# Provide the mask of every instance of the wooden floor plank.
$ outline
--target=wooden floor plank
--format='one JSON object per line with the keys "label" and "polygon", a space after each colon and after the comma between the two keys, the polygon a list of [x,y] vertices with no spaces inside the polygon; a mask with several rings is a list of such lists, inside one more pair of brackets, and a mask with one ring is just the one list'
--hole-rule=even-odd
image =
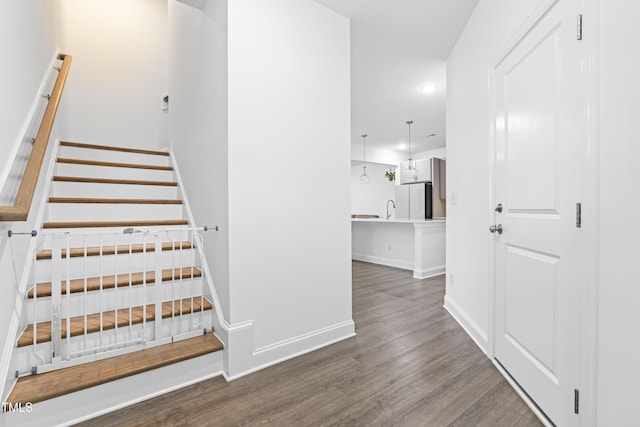
{"label": "wooden floor plank", "polygon": [[202,336],[123,355],[110,358],[57,371],[24,377],[19,380],[9,396],[6,402],[19,403],[31,402],[35,403],[123,378],[217,351],[222,350],[223,345],[211,332]]}
{"label": "wooden floor plank", "polygon": [[443,307],[444,276],[421,280],[411,278],[413,272],[353,261],[353,317],[356,324],[357,336],[286,361],[230,382],[216,378],[155,398],[83,423],[84,426],[155,425],[209,425],[215,419],[215,425],[334,426],[516,426],[525,427],[542,425],[488,359]]}
{"label": "wooden floor plank", "polygon": [[[155,271],[150,271],[145,274],[142,272],[127,273],[119,274],[117,277],[113,275],[98,277],[91,277],[86,279],[86,288],[87,292],[97,291],[101,289],[112,289],[116,287],[135,286],[141,285],[145,283],[152,284],[155,282]],[[196,267],[181,267],[183,268],[165,269],[162,272],[162,281],[166,281],[195,278],[202,276],[202,271]],[[36,285],[36,292],[38,297],[50,297],[52,294],[52,286],[51,282],[43,282]],[[82,277],[81,279],[74,279],[69,281],[70,294],[85,292],[85,281]],[[61,290],[62,294],[66,294],[67,284],[66,280],[61,282]],[[32,287],[28,292],[28,298],[34,298],[34,290]]]}
{"label": "wooden floor plank", "polygon": [[[111,246],[103,246],[101,251],[99,246],[87,247],[86,250],[86,256],[113,255],[116,253],[116,245]],[[166,242],[162,243],[162,251],[188,249],[192,249],[192,244],[188,241],[179,241],[177,242]],[[117,254],[140,253],[145,252],[145,248],[143,244],[135,244],[131,245],[117,245]],[[36,260],[44,260],[51,259],[52,255],[52,250],[41,250],[36,255]],[[85,256],[85,248],[70,248],[70,257],[72,258]],[[149,242],[146,246],[146,252],[155,252],[155,244]],[[61,249],[61,258],[66,258],[66,249]]]}
{"label": "wooden floor plank", "polygon": [[[114,329],[116,324],[120,327],[128,326],[131,318],[131,325],[142,323],[146,315],[146,322],[155,321],[155,308],[153,304],[148,304],[145,313],[144,306],[131,307],[131,317],[129,308],[120,308],[116,314],[115,310],[102,312],[102,316],[98,313],[93,313],[87,316],[86,323],[86,333],[95,333],[101,331],[100,326],[102,321],[102,330]],[[202,306],[202,310],[212,310],[212,303],[204,297],[202,305],[200,297],[193,297],[180,300],[162,302],[162,319],[178,315],[182,313],[190,313],[192,308],[194,312],[199,312]],[[39,322],[35,325],[36,343],[51,342],[52,333],[51,322]],[[84,315],[70,318],[70,337],[85,334],[85,320]],[[17,346],[21,347],[33,344],[34,336],[34,325],[30,324],[23,332],[18,339]],[[67,337],[67,330],[66,319],[62,320],[61,335],[63,339]]]}

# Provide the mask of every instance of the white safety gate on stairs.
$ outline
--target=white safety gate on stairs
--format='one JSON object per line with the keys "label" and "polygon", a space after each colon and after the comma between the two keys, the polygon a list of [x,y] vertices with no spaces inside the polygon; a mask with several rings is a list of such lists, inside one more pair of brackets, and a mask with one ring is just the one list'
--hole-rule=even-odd
{"label": "white safety gate on stairs", "polygon": [[32,288],[27,292],[23,314],[23,332],[18,339],[18,355],[21,375],[44,372],[195,336],[212,329],[213,297],[205,281],[202,254],[203,238],[199,233],[207,228],[182,228],[126,229],[89,231],[43,230],[38,237],[39,243],[33,264]]}

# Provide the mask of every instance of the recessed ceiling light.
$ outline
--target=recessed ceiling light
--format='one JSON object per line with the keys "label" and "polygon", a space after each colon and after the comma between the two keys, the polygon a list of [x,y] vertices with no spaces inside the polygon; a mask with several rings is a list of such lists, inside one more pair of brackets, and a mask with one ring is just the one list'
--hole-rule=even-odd
{"label": "recessed ceiling light", "polygon": [[396,147],[400,150],[402,150],[406,149],[406,144],[402,143],[401,143]]}
{"label": "recessed ceiling light", "polygon": [[437,90],[438,86],[435,84],[428,84],[424,86],[421,89],[423,93],[428,94],[432,94]]}

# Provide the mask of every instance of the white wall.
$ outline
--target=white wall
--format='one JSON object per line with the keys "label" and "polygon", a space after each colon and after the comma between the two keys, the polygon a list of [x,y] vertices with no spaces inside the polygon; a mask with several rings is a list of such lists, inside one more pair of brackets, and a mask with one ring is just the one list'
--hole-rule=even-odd
{"label": "white wall", "polygon": [[[390,166],[372,163],[367,163],[367,173],[370,178],[368,184],[364,184],[359,180],[363,170],[362,165],[356,165],[351,167],[351,214],[376,214],[382,218],[386,218],[386,205],[388,200],[395,200],[396,185],[394,181],[390,181],[383,174],[388,171]],[[390,213],[394,213],[394,209],[390,206]]]}
{"label": "white wall", "polygon": [[229,58],[229,221],[231,321],[236,322],[255,319],[255,346],[258,351],[280,346],[351,320],[350,169],[350,90],[349,23],[347,19],[311,0],[234,0],[228,2]]}
{"label": "white wall", "polygon": [[169,4],[169,69],[171,141],[184,182],[185,188],[197,225],[219,226],[219,231],[205,233],[205,253],[222,307],[225,319],[229,319],[229,264],[227,118],[227,23],[226,0],[208,0],[202,10],[171,0]]}
{"label": "white wall", "polygon": [[415,153],[414,156],[415,159],[420,159],[436,157],[437,158],[446,159],[446,147],[442,147],[436,149]]}
{"label": "white wall", "polygon": [[[407,159],[408,153],[367,145],[366,150],[366,158],[368,162],[372,162],[389,165],[398,165]],[[363,161],[363,147],[362,143],[351,144],[351,159],[355,161]]]}
{"label": "white wall", "polygon": [[640,3],[621,0],[600,0],[600,36],[601,74],[600,85],[601,113],[600,136],[600,246],[598,358],[597,419],[599,426],[640,426],[640,414],[637,408],[638,393],[637,382],[640,377],[640,343],[637,338],[637,327],[640,323],[638,272],[640,225],[637,214],[640,210],[640,200],[636,186],[640,179],[637,120],[640,115],[640,87],[636,81],[640,71],[640,62],[636,53],[640,40],[639,32],[627,30],[635,27],[640,10]]}
{"label": "white wall", "polygon": [[415,231],[413,223],[403,222],[391,222],[387,223],[359,221],[352,221],[352,259],[375,263],[414,271],[415,266]]}
{"label": "white wall", "polygon": [[[486,337],[488,325],[488,279],[489,275],[488,254],[488,228],[490,221],[489,149],[490,145],[490,90],[488,85],[492,61],[511,36],[538,4],[539,0],[526,0],[515,2],[507,0],[481,0],[460,37],[449,58],[447,72],[447,148],[447,238],[446,247],[447,271],[454,274],[453,284],[448,274],[446,290],[447,297],[461,310],[474,337],[486,348]],[[452,193],[457,194],[457,204],[452,204]]]}
{"label": "white wall", "polygon": [[161,148],[168,146],[167,130],[168,118],[160,109],[161,95],[168,90],[167,39],[167,2],[162,0],[59,0],[62,11],[62,51],[73,55],[74,61],[65,95],[62,134],[67,139],[93,143],[140,147]]}
{"label": "white wall", "polygon": [[[13,159],[11,155],[22,140],[25,122],[35,100],[39,98],[38,90],[44,75],[53,58],[58,46],[54,23],[51,18],[55,9],[53,0],[44,1],[32,0],[21,1],[11,0],[3,3],[0,15],[0,45],[6,60],[0,71],[0,115],[2,122],[0,129],[0,164],[0,188],[4,183]],[[33,133],[27,137],[34,137]]]}

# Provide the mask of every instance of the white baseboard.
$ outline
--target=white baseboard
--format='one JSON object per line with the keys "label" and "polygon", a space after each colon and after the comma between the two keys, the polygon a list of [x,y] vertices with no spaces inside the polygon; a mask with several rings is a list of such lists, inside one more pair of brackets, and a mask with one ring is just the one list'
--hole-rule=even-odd
{"label": "white baseboard", "polygon": [[299,356],[346,339],[355,336],[355,324],[351,319],[337,324],[266,346],[258,348],[253,351],[252,363],[253,367],[242,372],[224,377],[230,381],[279,363]]}
{"label": "white baseboard", "polygon": [[353,260],[366,262],[388,266],[408,270],[414,270],[414,264],[413,259],[411,262],[395,259],[375,256],[363,254],[355,254],[355,253],[351,255]]}
{"label": "white baseboard", "polygon": [[442,265],[443,266],[439,266],[421,270],[413,270],[413,277],[417,279],[424,279],[444,274],[446,270],[446,266]]}
{"label": "white baseboard", "polygon": [[467,313],[463,310],[447,295],[445,295],[444,302],[444,307],[460,325],[482,351],[486,356],[488,347],[488,338],[487,333],[480,328]]}
{"label": "white baseboard", "polygon": [[32,405],[31,412],[10,412],[0,413],[1,426],[63,426],[72,425],[175,390],[218,376],[222,375],[222,350],[192,359],[160,368],[137,375],[125,378]]}
{"label": "white baseboard", "polygon": [[545,427],[554,427],[554,424],[550,422],[548,418],[544,414],[538,407],[531,399],[527,393],[523,391],[519,384],[515,381],[512,378],[500,364],[494,358],[492,361],[497,370],[498,370],[512,387],[515,391],[538,418]]}

